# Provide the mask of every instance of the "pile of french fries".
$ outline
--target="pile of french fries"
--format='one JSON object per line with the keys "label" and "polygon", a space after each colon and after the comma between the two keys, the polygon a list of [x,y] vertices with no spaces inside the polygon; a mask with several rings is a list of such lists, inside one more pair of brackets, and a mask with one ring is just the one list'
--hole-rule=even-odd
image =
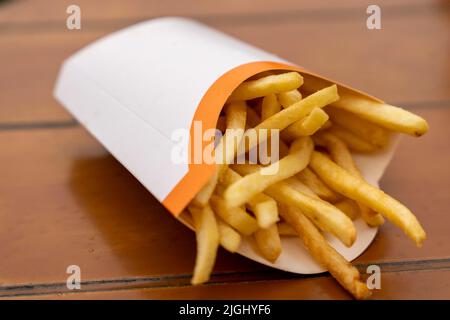
{"label": "pile of french fries", "polygon": [[[360,278],[359,271],[347,261],[324,239],[323,233],[330,233],[348,247],[353,245],[357,235],[353,220],[361,217],[369,226],[376,227],[382,225],[386,219],[398,226],[420,247],[427,235],[412,212],[401,203],[365,181],[353,160],[351,152],[368,153],[387,147],[392,133],[396,132],[419,136],[427,132],[428,124],[424,119],[403,109],[356,95],[345,89],[338,93],[337,86],[297,72],[271,72],[258,75],[241,84],[230,96],[218,121],[218,129],[224,132],[215,149],[222,161],[217,161],[215,174],[195,197],[187,208],[196,231],[197,254],[192,283],[199,284],[208,280],[214,265],[217,250],[219,245],[231,252],[238,250],[243,236],[252,237],[260,255],[271,262],[275,262],[282,251],[280,236],[298,236],[314,259],[328,270],[337,281],[357,299],[364,299],[370,296],[371,292]],[[254,146],[246,138],[246,133],[251,128],[257,131],[279,129],[279,161],[270,164],[252,163],[237,164],[233,161],[237,156],[238,150],[237,145],[246,143],[246,153]],[[263,170],[269,170],[274,166],[278,166],[274,174],[264,174]]]}

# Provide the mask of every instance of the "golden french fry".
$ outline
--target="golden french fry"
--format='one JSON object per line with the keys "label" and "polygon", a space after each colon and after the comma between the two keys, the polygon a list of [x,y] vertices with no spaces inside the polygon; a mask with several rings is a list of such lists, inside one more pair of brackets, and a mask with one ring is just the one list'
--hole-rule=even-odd
{"label": "golden french fry", "polygon": [[[351,220],[341,211],[332,205],[318,198],[312,191],[305,189],[306,186],[301,187],[303,189],[295,189],[298,187],[300,188],[301,182],[296,181],[296,186],[290,184],[292,179],[294,182],[296,180],[291,178],[286,181],[282,181],[268,187],[264,192],[272,198],[279,202],[292,206],[297,207],[303,211],[315,224],[319,226],[321,230],[327,231],[334,235],[347,246],[351,246],[354,242],[356,238],[356,230]],[[251,174],[258,170],[258,166],[246,164],[234,166],[233,169],[242,175]]]}
{"label": "golden french fry", "polygon": [[316,194],[322,199],[330,202],[334,202],[339,199],[339,195],[336,193],[325,184],[311,169],[308,167],[296,174],[296,177],[307,186]]}
{"label": "golden french fry", "polygon": [[[384,128],[399,132],[401,132],[415,136],[420,136],[428,131],[428,124],[423,118],[401,108],[371,100],[371,99],[353,94],[347,90],[341,90],[341,98],[333,106],[353,113]],[[309,75],[304,75],[305,83],[301,88],[307,92],[313,92],[329,85],[329,82]]]}
{"label": "golden french fry", "polygon": [[278,232],[280,236],[298,236],[298,235],[294,228],[289,224],[285,222],[280,222],[277,224],[278,230]]}
{"label": "golden french fry", "polygon": [[234,158],[239,144],[243,137],[245,128],[247,107],[245,102],[235,102],[237,103],[232,103],[226,106],[226,123],[227,129],[225,132],[216,148],[215,158],[217,164],[216,169],[213,175],[210,179],[195,196],[193,203],[197,205],[204,206],[207,204],[212,194],[213,193],[219,177],[223,172],[229,162]]}
{"label": "golden french fry", "polygon": [[[264,129],[276,129],[283,130],[291,124],[306,117],[315,107],[321,108],[339,99],[336,84],[323,89],[310,95],[304,99],[277,113],[260,123],[254,127],[256,133],[258,134],[259,130]],[[250,150],[256,146],[258,142],[255,138],[247,143],[246,144],[246,150]],[[246,140],[244,137],[244,143]]]}
{"label": "golden french fry", "polygon": [[363,153],[370,153],[378,150],[378,148],[365,140],[359,137],[347,130],[339,126],[340,125],[333,124],[330,128],[325,130],[331,133],[343,140],[348,147],[352,150]]}
{"label": "golden french fry", "polygon": [[[287,141],[291,141],[298,137],[311,135],[315,132],[322,127],[322,126],[328,119],[328,115],[320,108],[314,108],[312,112],[303,119],[295,122],[285,129],[282,133],[282,138]],[[278,94],[278,99],[284,108],[288,108],[295,103],[299,102],[302,98],[301,94],[297,89],[292,91],[286,92]]]}
{"label": "golden french fry", "polygon": [[[278,211],[276,201],[265,194],[261,193],[254,196],[248,201],[248,205],[250,209],[254,214],[260,228],[267,228],[271,225],[275,223],[279,220]],[[238,173],[229,168],[228,168],[221,177],[219,182],[225,187],[227,187],[234,183],[238,181],[242,178]]]}
{"label": "golden french fry", "polygon": [[295,176],[284,180],[283,182],[293,189],[306,195],[315,199],[321,200],[319,196],[311,189],[299,179]]}
{"label": "golden french fry", "polygon": [[228,99],[228,102],[232,102],[244,100],[248,100],[282,92],[288,91],[299,88],[303,83],[303,77],[297,72],[288,72],[277,75],[271,75],[255,80],[247,81],[238,86],[233,92]]}
{"label": "golden french fry", "polygon": [[277,208],[276,201],[266,195],[261,193],[262,194],[258,194],[248,201],[248,205],[250,209],[256,217],[258,224],[259,228],[267,228],[271,225],[279,220],[278,210]]}
{"label": "golden french fry", "polygon": [[270,196],[279,202],[299,208],[318,225],[319,225],[322,230],[329,232],[336,236],[339,240],[347,246],[351,246],[354,242],[356,238],[356,230],[351,220],[341,211],[332,205],[322,200],[313,198],[295,190],[282,182],[281,182],[269,187],[265,192]]}
{"label": "golden french fry", "polygon": [[241,233],[245,235],[250,235],[258,229],[258,225],[256,220],[241,207],[227,208],[225,201],[219,196],[213,195],[210,200],[211,205],[215,213],[223,220],[235,229]]}
{"label": "golden french fry", "polygon": [[[247,113],[247,120],[248,128],[253,128],[260,124],[261,123],[261,119],[255,110],[249,107],[248,106]],[[283,157],[288,154],[289,148],[281,139],[279,142],[279,153],[280,157]],[[266,115],[270,117],[271,116],[268,111],[267,113],[266,111]],[[248,143],[249,147],[252,143]],[[301,94],[300,97],[301,99]]]}
{"label": "golden french fry", "polygon": [[342,109],[327,106],[325,110],[326,112],[331,118],[333,122],[346,129],[357,136],[367,141],[377,147],[380,148],[387,146],[389,144],[390,136],[389,131],[370,122],[361,118],[354,114],[346,111]]}
{"label": "golden french fry", "polygon": [[402,204],[379,189],[369,184],[363,180],[352,175],[335,163],[322,153],[314,151],[311,159],[310,166],[322,180],[335,190],[349,198],[361,203],[382,214],[388,219],[403,230],[420,248],[426,237],[426,233],[412,212]]}
{"label": "golden french fry", "polygon": [[247,107],[245,102],[237,102],[229,104],[225,107],[227,117],[226,118],[227,129],[224,136],[219,143],[216,148],[216,162],[220,164],[219,173],[221,173],[225,168],[227,163],[229,163],[233,159],[236,154],[239,145],[243,137],[245,130],[247,114]]}
{"label": "golden french fry", "polygon": [[234,253],[235,252],[236,252],[240,245],[241,241],[241,235],[230,226],[226,223],[220,219],[217,220],[218,224],[218,228],[220,239],[219,238],[220,244],[220,245],[230,252]]}
{"label": "golden french fry", "polygon": [[283,217],[296,231],[308,250],[315,260],[325,267],[340,284],[354,296],[358,299],[365,299],[369,297],[371,293],[367,286],[360,279],[360,275],[357,269],[353,266],[333,248],[329,245],[322,235],[313,224],[299,209],[284,205],[280,205],[280,213]]}
{"label": "golden french fry", "polygon": [[[265,97],[262,102],[261,119],[264,120],[279,112],[281,110],[281,106],[277,99],[277,97],[274,93]],[[279,151],[278,157],[283,157],[288,154],[289,147],[279,140],[278,146],[279,148],[278,153]],[[270,157],[272,154],[271,145],[271,137],[268,137],[267,143],[268,151],[267,153]]]}
{"label": "golden french fry", "polygon": [[[279,101],[283,108],[285,108],[289,107],[295,103],[299,102],[302,98],[302,94],[297,90],[292,90],[292,91],[281,93],[277,95]],[[295,137],[299,137],[302,135],[298,135],[294,136],[283,132],[286,131],[290,127],[296,126],[297,127],[302,127],[303,122],[310,117],[309,116],[308,114],[304,119],[297,121],[292,124],[282,132],[282,139],[287,141],[291,141],[295,139]]]}
{"label": "golden french fry", "polygon": [[283,108],[286,108],[299,101],[303,98],[300,92],[296,89],[295,90],[279,93],[277,96],[279,102]]}
{"label": "golden french fry", "polygon": [[191,281],[193,285],[202,283],[208,281],[214,265],[218,247],[219,245],[219,233],[216,220],[213,212],[209,206],[206,206],[201,208],[193,206],[189,206],[188,209],[192,216],[196,232],[197,248],[197,253],[194,271]]}
{"label": "golden french fry", "polygon": [[[239,206],[249,201],[255,195],[264,191],[269,186],[279,181],[281,181],[297,173],[303,169],[308,165],[310,155],[313,149],[313,145],[312,140],[308,137],[303,137],[292,143],[290,154],[279,160],[279,161],[261,169],[254,173],[246,176],[237,182],[228,187],[224,194],[224,198],[229,208]],[[240,165],[232,165],[232,169],[233,169]]]}
{"label": "golden french fry", "polygon": [[[330,155],[333,160],[340,166],[354,176],[364,180],[361,174],[353,160],[352,156],[345,143],[340,139],[332,134],[328,132],[322,132],[315,136],[314,139],[315,143],[327,148]],[[384,223],[384,220],[381,214],[375,212],[368,207],[362,204],[358,203],[360,210],[361,216],[366,223],[371,226],[375,227],[380,225]]]}
{"label": "golden french fry", "polygon": [[282,130],[284,129],[293,123],[306,117],[315,108],[322,108],[325,106],[338,100],[339,98],[336,85],[331,86],[323,89],[312,94],[300,101],[296,103],[263,121],[259,125],[254,128],[257,129],[277,129]]}
{"label": "golden french fry", "polygon": [[254,234],[255,241],[260,252],[264,258],[273,263],[275,262],[281,253],[282,250],[280,237],[278,231],[277,224],[272,224],[271,226],[265,229],[261,229],[257,230]]}
{"label": "golden french fry", "polygon": [[[283,181],[293,189],[299,192],[318,200],[324,201],[306,185],[302,181],[296,177],[292,177]],[[351,202],[351,204],[347,203],[343,201],[333,205],[338,209],[344,213],[353,221],[354,216],[359,214],[359,210],[358,206],[355,201],[348,199],[344,199],[348,201],[346,202]],[[320,230],[327,231],[321,224],[316,222],[318,221],[312,220]],[[349,207],[352,203],[353,207]],[[356,214],[355,211],[355,207],[356,209]]]}
{"label": "golden french fry", "polygon": [[376,102],[366,98],[348,94],[344,94],[334,105],[335,107],[340,108],[353,113],[365,119],[385,128],[395,131],[400,132],[419,137],[428,131],[428,123],[421,117],[401,108],[387,104]]}
{"label": "golden french fry", "polygon": [[[247,124],[246,128],[249,129],[256,127],[261,121],[260,117],[254,109],[247,107]],[[238,153],[238,157],[243,153],[244,153],[250,149],[250,146],[255,147],[255,143],[251,141],[246,131],[242,140],[241,144],[244,144],[246,147],[242,149],[239,148]],[[279,148],[279,157],[283,157],[289,153],[289,148],[281,139],[278,146]],[[271,146],[270,139],[267,143],[269,147]],[[270,148],[267,154],[271,156],[271,151]]]}
{"label": "golden french fry", "polygon": [[281,110],[281,106],[277,99],[277,97],[275,94],[271,94],[264,97],[262,103],[261,115],[261,119],[264,120],[277,113]]}
{"label": "golden french fry", "polygon": [[219,174],[219,173],[216,167],[215,173],[214,171],[213,175],[208,181],[196,195],[192,201],[193,204],[200,206],[205,206],[207,205],[210,198],[213,193],[216,186]]}
{"label": "golden french fry", "polygon": [[352,220],[354,220],[358,218],[360,211],[359,210],[358,204],[354,201],[350,199],[344,199],[336,203],[333,205],[343,212]]}
{"label": "golden french fry", "polygon": [[285,129],[281,133],[281,137],[287,141],[291,141],[297,138],[304,136],[308,136],[312,135],[317,131],[328,121],[328,117],[327,113],[320,108],[314,108],[312,112],[305,118],[294,123]]}

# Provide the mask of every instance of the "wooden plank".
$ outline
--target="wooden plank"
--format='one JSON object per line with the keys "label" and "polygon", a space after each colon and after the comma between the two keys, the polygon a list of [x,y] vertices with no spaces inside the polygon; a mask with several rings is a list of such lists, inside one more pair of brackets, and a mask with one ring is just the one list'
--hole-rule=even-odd
{"label": "wooden plank", "polygon": [[229,33],[318,73],[347,84],[392,103],[406,104],[421,101],[438,101],[450,99],[450,80],[445,70],[449,63],[449,46],[450,30],[449,26],[450,10],[439,12],[413,12],[402,15],[383,15],[383,30],[368,30],[365,25],[365,20],[361,18],[352,19],[344,17],[336,20],[324,17],[320,19],[290,19],[286,21],[267,25],[245,25],[225,27]]}
{"label": "wooden plank", "polygon": [[[285,13],[275,19],[266,19],[262,16],[256,16],[247,23],[241,19],[203,19],[210,25],[262,48],[275,53],[307,68],[352,85],[394,103],[437,102],[450,99],[450,82],[447,72],[449,44],[449,25],[450,11],[411,10],[401,14],[393,12],[383,15],[383,30],[373,31],[365,29],[365,15],[347,15],[332,14],[301,16]],[[70,117],[51,96],[59,67],[63,60],[75,51],[101,36],[128,25],[130,21],[117,22],[83,27],[82,31],[66,31],[64,25],[42,31],[32,29],[0,32],[0,69],[2,73],[0,80],[0,123],[24,123],[48,121],[67,121]]]}
{"label": "wooden plank", "polygon": [[[2,286],[29,283],[62,282],[67,277],[65,269],[73,263],[81,267],[84,279],[111,279],[140,276],[189,273],[193,267],[195,252],[195,239],[192,232],[176,221],[142,185],[108,153],[81,127],[59,129],[5,132],[0,132],[0,143],[4,151],[0,156],[2,181],[0,187],[2,198],[0,205],[0,242],[1,280]],[[220,253],[216,271],[229,271],[261,268],[255,264],[230,254]]]}
{"label": "wooden plank", "polygon": [[0,123],[23,123],[57,121],[66,121],[71,119],[70,114],[64,110],[52,96],[53,89],[62,61],[77,50],[100,36],[103,32],[82,32],[78,33],[62,32],[53,33],[14,35],[7,34],[0,37],[1,48],[0,55],[0,68],[1,72],[0,83],[0,106]]}
{"label": "wooden plank", "polygon": [[[147,278],[177,275],[189,279],[195,256],[194,235],[178,222],[110,155],[82,127],[67,126],[61,128],[0,131],[0,144],[2,148],[0,155],[0,195],[0,234],[1,288],[14,291],[16,285],[65,283],[67,266],[74,264],[81,266],[83,281]],[[418,249],[396,228],[389,224],[384,225],[374,243],[357,262],[363,264],[379,262],[449,258],[450,235],[447,229],[450,219],[447,215],[450,173],[448,166],[450,151],[447,147],[449,132],[450,109],[447,105],[440,108],[425,108],[416,110],[430,121],[430,134],[418,140],[404,139],[382,183],[384,188],[409,206],[423,223],[428,233],[424,248]],[[239,272],[245,280],[253,272],[267,272],[269,269],[238,256],[221,251],[215,269],[216,275]],[[273,277],[279,278],[290,274],[277,273]],[[260,278],[272,276],[268,272]]]}
{"label": "wooden plank", "polygon": [[[237,283],[215,285],[157,288],[143,288],[127,290],[114,290],[61,294],[9,297],[19,299],[142,299],[264,299],[351,299],[349,295],[329,277],[289,280]],[[450,299],[450,270],[404,272],[382,273],[381,280],[381,289],[375,290],[372,299]]]}
{"label": "wooden plank", "polygon": [[[191,286],[189,276],[185,275],[165,275],[157,277],[125,278],[113,280],[104,279],[95,281],[89,281],[82,280],[79,289],[75,290],[68,289],[65,282],[55,283],[36,283],[20,286],[0,287],[0,298],[13,298],[24,297],[45,296],[74,294],[78,296],[88,293],[98,294],[100,298],[102,292],[106,292],[106,298],[109,292],[120,290],[157,290],[162,288],[169,289],[174,289],[178,288],[189,291],[196,291],[196,288]],[[305,280],[313,280],[318,283],[326,283],[329,287],[337,285],[327,273],[316,275],[296,275],[288,273],[284,273],[273,270],[252,271],[228,273],[214,273],[209,282],[202,285],[205,287],[212,286],[235,285],[246,283],[253,285],[262,282],[272,284],[287,280],[304,284]],[[428,272],[435,271],[450,270],[450,258],[445,259],[435,259],[412,261],[405,261],[382,263],[375,264],[380,268],[382,280],[382,287],[384,287],[385,276],[393,273],[396,274],[407,272]],[[361,271],[362,279],[364,282],[368,277],[367,271],[368,265],[357,264],[357,268]],[[336,288],[331,288],[331,292],[336,292]],[[344,290],[337,291],[342,292],[347,296]],[[245,298],[252,298],[250,295]]]}
{"label": "wooden plank", "polygon": [[[368,0],[349,0],[343,1],[327,0],[318,2],[311,0],[302,1],[290,0],[242,1],[243,0],[213,1],[204,0],[188,1],[167,0],[163,2],[154,0],[133,0],[124,2],[117,0],[109,1],[107,6],[102,1],[80,0],[75,3],[81,8],[83,19],[88,21],[97,20],[140,19],[168,15],[203,17],[212,16],[249,15],[264,13],[275,14],[295,11],[308,13],[319,11],[335,12],[344,10],[364,14],[366,9],[372,2]],[[16,27],[20,24],[32,24],[53,22],[53,25],[64,25],[67,17],[66,8],[74,3],[69,0],[64,0],[56,2],[49,0],[38,1],[12,1],[0,7],[0,25],[12,26]],[[438,7],[443,4],[438,0],[429,0],[425,2],[421,0],[398,0],[394,2],[386,0],[376,1],[383,10],[400,9]]]}

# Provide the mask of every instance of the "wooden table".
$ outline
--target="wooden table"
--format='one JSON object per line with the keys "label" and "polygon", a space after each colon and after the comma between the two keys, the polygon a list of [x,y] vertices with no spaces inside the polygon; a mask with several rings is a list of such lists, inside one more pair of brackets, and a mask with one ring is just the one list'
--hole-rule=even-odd
{"label": "wooden table", "polygon": [[[450,31],[450,7],[447,1],[377,1],[382,10],[382,30],[367,30],[366,25],[366,9],[370,1],[243,1],[239,0],[217,1],[136,0],[128,1],[76,1],[82,12],[82,30],[70,31],[65,28],[66,8],[72,1],[24,1],[6,1],[0,7],[0,296],[10,298],[88,299],[105,298],[197,299],[206,298],[293,299],[350,299],[349,295],[327,274],[304,276],[279,272],[221,250],[210,283],[194,287],[188,284],[196,253],[194,235],[179,223],[82,127],[53,99],[52,90],[61,62],[72,53],[101,36],[139,21],[162,15],[178,15],[192,17],[317,72],[339,80],[424,116],[430,123],[431,131],[421,139],[405,137],[380,184],[385,190],[409,206],[423,223],[428,235],[424,247],[418,250],[399,230],[388,223],[382,227],[373,244],[354,262],[363,272],[368,264],[378,264],[382,271],[382,288],[374,293],[374,299],[450,298],[450,167]],[[81,266],[82,287],[79,292],[66,289],[66,267],[73,264]]]}

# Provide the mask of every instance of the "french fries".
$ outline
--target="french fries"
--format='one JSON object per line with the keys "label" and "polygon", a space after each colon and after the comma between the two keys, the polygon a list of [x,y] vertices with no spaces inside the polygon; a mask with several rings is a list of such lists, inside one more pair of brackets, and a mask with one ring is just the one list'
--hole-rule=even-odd
{"label": "french fries", "polygon": [[317,131],[328,121],[329,117],[321,108],[314,108],[310,114],[305,118],[301,120],[294,123],[281,132],[281,137],[286,141],[291,141],[297,138],[304,136],[311,136]]}
{"label": "french fries", "polygon": [[[343,242],[346,246],[351,246],[356,238],[356,232],[353,224],[347,216],[334,206],[320,199],[310,190],[300,182],[292,179],[288,179],[269,186],[264,192],[269,196],[279,202],[301,208],[314,222],[322,230],[330,232]],[[258,172],[259,168],[253,165],[238,165],[233,167],[238,173],[244,175]]]}
{"label": "french fries", "polygon": [[277,99],[277,97],[275,94],[271,94],[264,97],[262,102],[261,119],[264,120],[277,113],[281,110],[281,106]]}
{"label": "french fries", "polygon": [[[312,112],[303,119],[295,122],[287,128],[282,132],[282,138],[287,141],[291,141],[299,137],[303,136],[307,136],[311,135],[322,127],[322,125],[329,119],[328,115],[319,108],[314,108]],[[291,91],[278,94],[278,99],[281,104],[283,108],[287,108],[294,104],[298,102],[302,99],[301,93],[297,90],[293,90]]]}
{"label": "french fries", "polygon": [[357,116],[353,114],[342,109],[330,107],[326,107],[326,112],[330,117],[334,123],[340,126],[345,128],[352,133],[365,140],[372,144],[378,148],[386,147],[389,143],[390,137],[389,131]]}
{"label": "french fries", "polygon": [[[292,145],[290,154],[273,164],[258,171],[246,176],[237,182],[233,184],[225,191],[224,196],[228,207],[230,208],[242,205],[257,194],[262,192],[269,186],[277,182],[285,179],[297,173],[306,167],[309,161],[309,158],[313,148],[312,140],[308,137],[304,137],[295,141]],[[234,168],[239,165],[233,165],[232,168]]]}
{"label": "french fries", "polygon": [[250,235],[256,231],[258,227],[256,220],[241,207],[227,208],[225,201],[219,196],[213,195],[210,200],[212,208],[214,209],[214,211],[219,217],[241,233],[245,235]]}
{"label": "french fries", "polygon": [[333,134],[343,140],[348,147],[352,150],[362,153],[371,153],[376,151],[379,149],[375,146],[362,138],[343,128],[336,124],[333,124],[327,131]]}
{"label": "french fries", "polygon": [[283,181],[285,183],[290,187],[295,190],[308,196],[315,199],[320,200],[320,197],[311,189],[299,179],[295,177],[291,177]]}
{"label": "french fries", "polygon": [[[426,237],[426,233],[412,212],[398,201],[366,182],[353,159],[351,152],[374,153],[389,146],[391,136],[395,131],[419,137],[428,130],[428,125],[424,119],[405,110],[360,96],[345,88],[339,91],[336,85],[309,75],[303,76],[296,72],[273,72],[269,71],[254,76],[237,87],[229,97],[225,106],[225,116],[221,116],[216,126],[224,133],[215,150],[216,170],[212,178],[197,194],[188,207],[197,235],[197,254],[192,283],[197,284],[207,281],[212,269],[219,244],[230,252],[238,252],[241,242],[247,237],[253,241],[254,248],[263,258],[272,263],[276,262],[282,251],[281,236],[298,236],[314,259],[328,270],[333,277],[357,299],[365,299],[372,293],[361,280],[359,272],[325,240],[323,233],[329,233],[348,247],[353,245],[357,236],[357,229],[352,221],[361,218],[370,226],[380,226],[384,221],[383,216],[403,230],[420,247]],[[243,163],[236,160],[251,153],[268,141],[271,147],[266,146],[271,163],[266,164],[260,153],[256,159]],[[281,135],[262,137],[261,133],[272,133],[277,129]],[[256,139],[250,139],[251,133],[256,134]]]}
{"label": "french fries", "polygon": [[234,253],[235,252],[237,251],[240,245],[241,241],[241,235],[230,226],[226,223],[220,219],[217,220],[218,224],[219,238],[220,245],[230,252]]}
{"label": "french fries", "polygon": [[280,237],[278,231],[277,224],[272,224],[271,226],[265,229],[261,229],[257,230],[254,234],[255,241],[259,250],[264,258],[271,262],[275,262],[281,253],[282,250]]}
{"label": "french fries", "polygon": [[283,108],[286,108],[299,101],[303,98],[302,97],[301,93],[297,90],[291,90],[293,91],[283,92],[279,93],[277,96],[279,102]]}
{"label": "french fries", "polygon": [[352,200],[348,199],[344,199],[340,201],[335,203],[334,202],[335,208],[336,207],[343,212],[352,220],[354,220],[358,218],[359,214],[359,210],[358,203]]}
{"label": "french fries", "polygon": [[308,167],[296,174],[296,177],[313,191],[318,196],[322,199],[328,201],[332,203],[335,202],[339,199],[339,195],[327,186],[311,169]]}
{"label": "french fries", "polygon": [[197,246],[197,256],[193,276],[191,282],[193,284],[199,284],[208,281],[211,272],[214,265],[218,246],[219,244],[219,233],[216,220],[214,213],[209,206],[207,206],[200,208],[193,206],[189,206],[188,209],[193,219],[196,232]]}
{"label": "french fries", "polygon": [[351,220],[341,211],[332,205],[322,200],[314,198],[296,190],[291,187],[286,183],[282,181],[268,188],[267,188],[265,192],[280,203],[286,204],[291,206],[300,208],[311,220],[323,230],[331,233],[347,246],[351,246],[354,242],[356,238],[356,230]]}
{"label": "french fries", "polygon": [[213,193],[216,186],[219,175],[219,169],[218,171],[216,167],[216,170],[213,175],[209,180],[206,185],[205,184],[199,192],[198,192],[193,201],[193,204],[201,206],[205,206],[207,205],[210,198]]}
{"label": "french fries", "polygon": [[226,120],[226,127],[227,129],[221,139],[216,149],[216,160],[218,163],[215,172],[208,182],[197,194],[194,200],[194,203],[201,206],[205,206],[208,202],[216,186],[218,179],[225,169],[227,165],[233,158],[237,150],[239,144],[244,134],[246,119],[247,106],[246,106],[245,102],[230,103],[226,108],[227,117]]}
{"label": "french fries", "polygon": [[234,91],[229,98],[227,102],[233,102],[253,99],[269,95],[296,89],[303,84],[303,78],[298,72],[289,72],[277,75],[271,75],[255,80],[244,82],[237,88]]}
{"label": "french fries", "polygon": [[358,270],[347,261],[334,249],[328,244],[321,234],[309,220],[302,213],[299,209],[281,204],[280,212],[284,219],[293,227],[300,237],[311,255],[333,275],[338,282],[358,299],[365,299],[369,297],[371,293],[367,286],[359,280],[360,276]]}
{"label": "french fries", "polygon": [[425,232],[416,218],[409,209],[396,200],[377,188],[369,184],[362,179],[354,176],[349,173],[336,164],[326,156],[320,152],[314,151],[310,163],[311,168],[330,186],[338,192],[348,197],[365,205],[382,214],[400,228],[420,247],[427,236]]}
{"label": "french fries", "polygon": [[285,222],[281,222],[277,224],[278,230],[280,236],[287,236],[294,237],[298,236],[297,232],[295,230],[292,226]]}
{"label": "french fries", "polygon": [[[245,129],[246,123],[246,117],[247,107],[245,102],[239,102],[235,103],[231,103],[225,107],[227,117],[226,120],[226,125],[228,132],[226,130],[225,134],[219,144],[216,148],[216,160],[220,160],[221,165],[222,163],[221,171],[225,170],[224,169],[224,165],[228,164],[234,157],[237,151],[239,143],[243,137]],[[221,143],[225,144],[223,150],[222,147]]]}
{"label": "french fries", "polygon": [[258,124],[255,128],[255,130],[264,129],[277,129],[282,130],[284,129],[293,123],[304,118],[315,108],[322,108],[325,106],[338,100],[339,98],[336,85],[330,86],[314,93],[285,109]]}
{"label": "french fries", "polygon": [[[401,108],[393,106],[388,104],[377,102],[369,98],[350,93],[348,90],[341,90],[341,98],[335,103],[332,106],[345,110],[381,127],[394,131],[411,135],[418,137],[426,133],[429,127],[426,121],[421,117]],[[328,82],[309,75],[304,76],[306,82],[302,87],[307,92],[313,92],[321,89],[328,85]]]}
{"label": "french fries", "polygon": [[[261,193],[254,196],[248,201],[248,205],[250,209],[254,214],[257,220],[259,227],[264,229],[275,223],[279,220],[277,205],[275,200],[266,195]],[[222,176],[221,175],[220,183],[227,187],[234,183],[236,183],[243,178],[236,172],[229,168],[228,168]]]}
{"label": "french fries", "polygon": [[403,133],[419,137],[428,131],[428,124],[424,119],[412,113],[401,108],[386,104],[375,102],[366,98],[345,94],[337,102],[332,105],[355,114],[384,128]]}
{"label": "french fries", "polygon": [[[315,138],[315,142],[321,146],[325,146],[328,150],[332,159],[340,166],[347,171],[352,175],[361,179],[363,178],[356,166],[348,149],[344,142],[335,136],[327,132],[322,132]],[[380,214],[375,212],[363,204],[359,203],[360,213],[362,217],[368,225],[375,227],[380,225],[384,223],[384,219]]]}

